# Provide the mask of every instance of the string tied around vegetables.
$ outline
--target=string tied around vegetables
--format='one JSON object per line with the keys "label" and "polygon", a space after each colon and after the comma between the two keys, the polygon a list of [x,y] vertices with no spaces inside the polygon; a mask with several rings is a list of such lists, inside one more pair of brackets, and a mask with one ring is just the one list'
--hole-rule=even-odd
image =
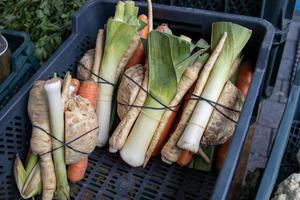
{"label": "string tied around vegetables", "polygon": [[[96,74],[91,70],[84,65],[83,63],[79,62],[78,63],[82,68],[83,66],[83,69],[87,70],[90,74],[96,77],[98,81],[96,81],[96,83],[105,84],[106,84],[110,85],[114,87],[115,85],[115,84],[111,82]],[[78,79],[81,81],[83,80]]]}
{"label": "string tied around vegetables", "polygon": [[39,156],[44,156],[48,154],[58,150],[58,149],[63,148],[65,147],[70,149],[78,153],[88,155],[91,153],[89,152],[84,152],[74,148],[75,147],[70,146],[70,145],[78,140],[83,137],[98,129],[100,127],[96,127],[86,132],[72,140],[67,142],[64,142],[59,139],[41,127],[36,125],[32,125],[33,128],[36,128],[40,130],[44,133],[46,134],[58,142],[62,145],[55,148],[54,148],[49,151],[42,154]]}
{"label": "string tied around vegetables", "polygon": [[208,99],[201,96],[200,96],[193,94],[192,95],[190,99],[190,100],[203,101],[207,102],[210,105],[217,111],[227,119],[236,124],[237,124],[237,121],[233,119],[225,113],[218,108],[218,106],[232,112],[240,113],[242,111],[234,109],[230,107],[224,105],[214,101],[212,101]]}

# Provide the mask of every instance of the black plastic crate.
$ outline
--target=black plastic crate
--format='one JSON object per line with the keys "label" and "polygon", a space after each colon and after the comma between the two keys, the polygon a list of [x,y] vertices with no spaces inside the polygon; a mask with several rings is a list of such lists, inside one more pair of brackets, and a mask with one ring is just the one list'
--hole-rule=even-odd
{"label": "black plastic crate", "polygon": [[[234,134],[229,152],[223,168],[219,175],[216,171],[208,172],[202,172],[180,167],[174,165],[170,166],[161,162],[159,158],[153,158],[145,169],[139,168],[132,168],[123,162],[118,155],[108,153],[107,148],[101,149],[97,148],[90,157],[88,170],[83,181],[71,186],[71,196],[75,199],[210,199],[225,199],[235,170],[251,118],[261,87],[274,34],[273,26],[266,21],[258,18],[240,16],[201,10],[155,5],[154,10],[155,21],[163,21],[168,23],[174,32],[178,34],[183,33],[195,39],[203,37],[208,40],[210,39],[212,21],[231,21],[252,29],[253,33],[245,49],[245,55],[257,63],[252,82]],[[91,0],[73,16],[73,27],[71,36],[66,40],[47,62],[30,80],[0,113],[0,199],[18,199],[19,195],[13,179],[12,172],[13,162],[17,153],[23,158],[28,150],[31,126],[27,114],[28,93],[34,82],[39,79],[49,79],[55,71],[62,77],[68,70],[75,74],[77,63],[85,52],[90,48],[94,47],[98,27],[102,27],[108,18],[114,14],[115,1],[103,1]],[[147,12],[145,3],[139,3],[140,12]]]}
{"label": "black plastic crate", "polygon": [[275,189],[276,191],[276,185],[280,183],[290,175],[296,172],[298,173],[300,168],[296,156],[297,153],[300,148],[300,62],[297,68],[296,76],[292,86],[287,104],[281,121],[278,129],[276,138],[274,142],[270,156],[261,182],[259,188],[256,198],[257,200],[264,199],[269,199]]}
{"label": "black plastic crate", "polygon": [[[189,7],[208,10],[216,11],[235,14],[236,14],[259,17],[262,16],[265,8],[265,0],[184,0],[186,1],[178,0],[153,0],[152,2],[161,4],[178,6]],[[141,1],[147,1],[145,0],[138,0]]]}

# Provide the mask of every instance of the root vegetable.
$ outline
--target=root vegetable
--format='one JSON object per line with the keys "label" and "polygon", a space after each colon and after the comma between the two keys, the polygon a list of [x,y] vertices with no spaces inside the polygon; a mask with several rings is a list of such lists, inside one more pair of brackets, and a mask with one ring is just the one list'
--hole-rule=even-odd
{"label": "root vegetable", "polygon": [[78,93],[80,86],[80,81],[78,79],[74,79],[74,77],[71,81],[71,87],[75,88],[72,90],[74,90],[73,95],[76,95]]}
{"label": "root vegetable", "polygon": [[[73,141],[75,141],[69,144],[70,148],[67,147],[65,150],[65,159],[67,164],[71,164],[75,163],[88,156],[94,149],[96,145],[97,133],[98,132],[97,128],[98,126],[96,113],[94,108],[90,101],[80,96],[74,96],[67,101],[65,105],[65,137],[66,143]],[[81,152],[85,152],[87,154],[79,153]],[[80,151],[80,152],[73,151],[75,150]]]}
{"label": "root vegetable", "polygon": [[189,164],[192,159],[194,154],[192,152],[185,150],[181,153],[181,154],[176,162],[177,164],[181,166],[181,167],[186,166]]}
{"label": "root vegetable", "polygon": [[242,63],[239,69],[236,86],[240,89],[244,96],[246,97],[248,90],[252,80],[253,72],[254,66],[253,68],[253,63],[250,61],[246,61]]}
{"label": "root vegetable", "polygon": [[[221,144],[227,141],[233,134],[236,124],[232,121],[230,119],[237,121],[240,113],[224,108],[220,106],[216,106],[217,110],[215,108],[209,120],[208,124],[201,140],[201,144],[205,146],[213,146]],[[238,111],[241,110],[244,102],[244,97],[242,93],[229,81],[228,81],[224,87],[222,92],[217,102],[217,103]]]}
{"label": "root vegetable", "polygon": [[[118,125],[111,137],[109,141],[110,147],[109,146],[109,151],[114,153],[121,149],[125,143],[128,136],[134,123],[136,120],[142,108],[138,107],[130,107],[129,111],[126,114]],[[147,94],[146,92],[141,89],[140,89],[136,98],[133,104],[136,105],[143,105],[145,101]],[[147,67],[145,67],[146,69],[145,74],[142,85],[142,88],[147,89],[148,87],[148,76]]]}
{"label": "root vegetable", "polygon": [[94,61],[92,69],[93,74],[91,75],[91,79],[96,82],[100,81],[96,75],[98,75],[100,66],[103,53],[104,41],[104,29],[99,29],[97,34],[96,45],[95,50]]}
{"label": "root vegetable", "polygon": [[88,158],[84,158],[78,162],[68,166],[68,172],[67,170],[68,179],[73,183],[75,183],[79,181],[84,177],[86,169],[87,169],[88,163]]}
{"label": "root vegetable", "polygon": [[83,81],[81,85],[78,94],[83,97],[89,100],[93,106],[95,109],[97,105],[98,88],[98,84],[93,81]]}
{"label": "root vegetable", "polygon": [[[139,44],[137,48],[132,56],[128,62],[125,67],[127,70],[130,67],[134,66],[138,64],[140,64],[144,65],[145,61],[145,51],[142,43],[139,40]],[[147,39],[148,31],[148,25],[146,25],[140,32],[140,37],[143,39]],[[139,19],[140,20],[147,24],[148,23],[148,19],[147,16],[142,14],[138,17]]]}
{"label": "root vegetable", "polygon": [[89,80],[91,78],[91,74],[94,62],[95,50],[96,49],[91,49],[87,51],[81,59],[80,62],[77,67],[77,78],[80,80]]}
{"label": "root vegetable", "polygon": [[[124,72],[127,76],[134,80],[134,82],[126,77],[124,75],[123,77],[118,88],[117,99],[118,102],[126,104],[131,105],[133,104],[140,90],[139,84],[141,87],[144,77],[145,73],[145,69],[146,68],[141,65],[137,65],[131,67]],[[117,108],[117,112],[120,119],[122,120],[130,109],[130,106],[122,105],[123,104],[118,104]]]}
{"label": "root vegetable", "polygon": [[52,199],[53,197],[56,186],[56,177],[52,157],[51,153],[52,146],[51,141],[51,137],[37,127],[41,128],[50,134],[49,108],[48,107],[47,99],[46,95],[44,91],[44,87],[45,81],[38,81],[34,83],[29,95],[28,105],[27,109],[30,120],[33,126],[32,130],[32,134],[30,144],[31,149],[35,154],[40,155],[40,161],[42,177],[43,187],[43,191],[42,195],[43,199]]}

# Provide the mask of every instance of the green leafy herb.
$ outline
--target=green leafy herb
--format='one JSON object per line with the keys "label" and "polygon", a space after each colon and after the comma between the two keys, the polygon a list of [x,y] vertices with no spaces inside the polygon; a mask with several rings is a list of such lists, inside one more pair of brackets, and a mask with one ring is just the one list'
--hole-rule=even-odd
{"label": "green leafy herb", "polygon": [[35,54],[41,63],[45,62],[49,57],[68,36],[71,29],[71,16],[86,0],[69,0],[71,1],[58,0],[0,0],[0,28],[11,29],[11,30],[22,31],[29,33],[33,42],[35,43],[36,49]]}

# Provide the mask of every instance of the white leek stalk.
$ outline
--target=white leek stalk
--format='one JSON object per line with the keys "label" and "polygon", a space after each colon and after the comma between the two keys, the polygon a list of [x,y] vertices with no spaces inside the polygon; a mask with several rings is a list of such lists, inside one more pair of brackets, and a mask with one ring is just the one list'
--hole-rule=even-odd
{"label": "white leek stalk", "polygon": [[[183,66],[179,67],[175,65],[187,58],[190,54],[190,42],[178,37],[156,31],[151,31],[148,36],[149,81],[148,92],[158,100],[157,101],[149,95],[147,97],[144,106],[158,108],[164,107],[158,102],[160,102],[164,105],[168,106],[175,95],[177,91],[177,83],[181,78],[182,74],[187,66]],[[143,108],[140,113],[133,127],[129,136],[120,152],[122,159],[129,164],[134,167],[142,165],[144,161],[146,152],[156,129],[165,110],[160,110]]]}
{"label": "white leek stalk", "polygon": [[44,87],[47,97],[49,106],[50,120],[51,133],[54,137],[58,139],[59,141],[53,138],[52,141],[52,147],[54,151],[52,152],[54,160],[55,173],[57,181],[56,196],[59,199],[69,199],[69,187],[68,183],[67,178],[66,168],[64,155],[65,155],[64,147],[61,146],[64,145],[60,142],[64,142],[64,111],[61,93],[61,80],[58,78],[52,78],[45,83]]}
{"label": "white leek stalk", "polygon": [[[212,29],[212,48],[216,48],[215,47],[217,43],[224,32],[228,33],[224,46],[210,74],[209,78],[201,95],[202,98],[208,99],[216,103],[218,99],[228,78],[229,73],[232,65],[234,61],[240,53],[243,48],[249,39],[251,34],[251,30],[236,24],[229,22],[218,22],[213,24]],[[211,115],[213,111],[213,107],[205,101],[199,101],[192,115],[190,120],[177,144],[180,148],[188,150],[197,153],[199,150],[199,144],[207,125]]]}
{"label": "white leek stalk", "polygon": [[[140,28],[140,24],[137,18],[138,7],[135,7],[134,1],[127,1],[123,2],[119,1],[116,7],[115,17],[109,19],[107,23],[105,46],[99,72],[99,76],[113,84],[115,84],[119,77],[116,77],[117,69],[122,57],[127,49],[129,48],[131,40],[133,39],[135,34],[138,30]],[[99,131],[97,143],[97,146],[102,147],[107,143],[109,135],[109,127],[111,114],[112,98],[114,89],[113,85],[100,83],[99,88],[97,108],[97,112],[99,123]]]}

